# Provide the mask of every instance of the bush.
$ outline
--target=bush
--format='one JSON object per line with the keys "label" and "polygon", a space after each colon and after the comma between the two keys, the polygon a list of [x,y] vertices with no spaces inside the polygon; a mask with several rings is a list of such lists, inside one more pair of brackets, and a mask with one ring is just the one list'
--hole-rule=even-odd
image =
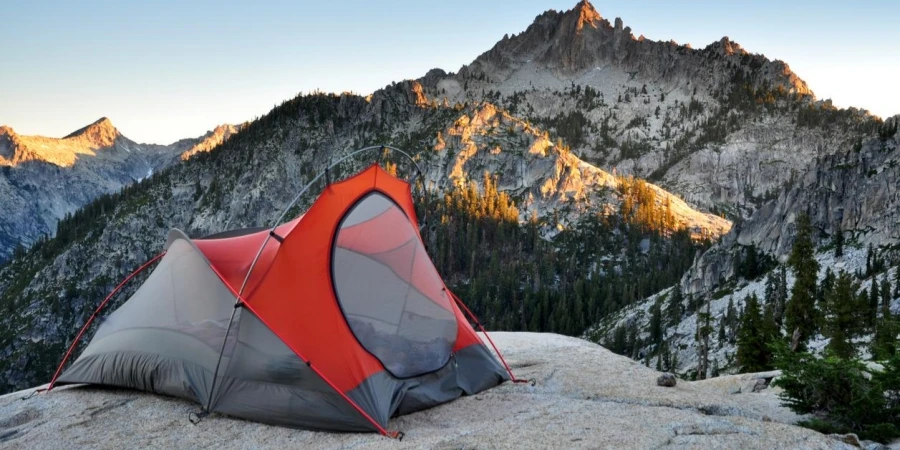
{"label": "bush", "polygon": [[838,358],[830,355],[823,358],[818,358],[808,353],[791,353],[784,344],[777,348],[776,366],[782,370],[782,375],[773,383],[785,390],[780,396],[786,406],[797,413],[814,415],[813,419],[801,422],[800,424],[824,433],[857,433],[861,438],[886,442],[900,435],[900,378],[900,357],[896,356],[886,362],[883,371],[873,371],[857,360]]}

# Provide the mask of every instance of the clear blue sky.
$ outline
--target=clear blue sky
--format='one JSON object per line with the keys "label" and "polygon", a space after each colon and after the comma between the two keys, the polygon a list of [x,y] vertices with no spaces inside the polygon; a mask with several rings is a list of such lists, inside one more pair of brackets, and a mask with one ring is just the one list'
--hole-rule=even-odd
{"label": "clear blue sky", "polygon": [[[571,9],[577,0],[459,0],[451,2],[413,1],[297,1],[253,2],[162,0],[154,2],[1,0],[0,41],[0,124],[10,125],[20,133],[62,136],[105,115],[126,135],[140,142],[166,143],[202,133],[220,123],[238,123],[262,114],[281,101],[314,89],[369,93],[393,81],[418,77],[434,66],[453,72],[488,49],[506,33],[521,33],[537,15],[548,9]],[[811,87],[819,98],[831,98],[839,106],[860,106],[884,117],[900,113],[900,2],[760,1],[596,1],[593,6],[609,21],[621,16],[636,36],[687,43],[698,49],[726,35],[750,51],[786,61]]]}

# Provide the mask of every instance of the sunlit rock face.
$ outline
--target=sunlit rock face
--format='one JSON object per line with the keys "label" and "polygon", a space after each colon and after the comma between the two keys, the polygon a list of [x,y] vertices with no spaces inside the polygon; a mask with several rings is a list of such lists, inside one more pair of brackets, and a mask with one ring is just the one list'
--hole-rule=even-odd
{"label": "sunlit rock face", "polygon": [[[527,220],[533,213],[540,217],[546,217],[555,213],[563,222],[558,224],[564,227],[582,214],[594,211],[617,211],[621,201],[617,177],[580,159],[562,142],[553,142],[545,131],[490,104],[481,104],[463,110],[455,121],[435,136],[434,153],[427,164],[429,182],[437,186],[460,185],[470,182],[480,184],[485,173],[496,176],[500,188],[517,198],[522,221]],[[718,237],[729,231],[732,224],[721,217],[696,210],[676,196],[655,185],[651,185],[657,204],[661,208],[668,204],[678,226],[692,230],[698,236]]]}

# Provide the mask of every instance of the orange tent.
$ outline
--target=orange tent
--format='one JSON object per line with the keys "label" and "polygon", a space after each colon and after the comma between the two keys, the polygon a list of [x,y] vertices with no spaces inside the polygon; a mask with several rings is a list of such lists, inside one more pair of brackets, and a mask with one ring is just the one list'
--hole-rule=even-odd
{"label": "orange tent", "polygon": [[447,289],[424,249],[408,183],[374,165],[347,180],[329,185],[305,214],[272,230],[239,230],[193,240],[177,229],[170,232],[166,250],[152,274],[133,296],[104,320],[81,355],[63,372],[66,356],[49,388],[58,383],[88,383],[135,388],[189,399],[204,405],[205,411],[300,428],[351,431],[375,431],[393,436],[386,428],[390,417],[423,409],[495,386],[514,377],[494,358],[464,317],[462,303]]}

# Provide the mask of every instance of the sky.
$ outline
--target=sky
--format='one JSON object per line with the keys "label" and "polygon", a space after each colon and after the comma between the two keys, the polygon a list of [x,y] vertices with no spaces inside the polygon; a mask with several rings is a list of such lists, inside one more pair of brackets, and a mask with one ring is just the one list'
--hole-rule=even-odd
{"label": "sky", "polygon": [[[286,0],[253,2],[165,0],[151,2],[0,0],[4,18],[0,31],[0,125],[10,125],[17,133],[61,137],[105,115],[127,137],[140,142],[168,144],[182,138],[198,136],[222,123],[240,123],[264,114],[284,100],[312,91],[370,93],[394,81],[419,77],[435,67],[454,72],[490,48],[505,34],[521,33],[543,10],[571,10],[577,0],[537,0],[374,1],[352,0],[321,2]],[[884,118],[900,112],[900,1],[663,1],[596,1],[592,4],[605,19],[620,17],[636,36],[688,44],[700,49],[726,35],[749,51],[787,62],[821,99],[831,98],[838,107],[862,107]]]}

